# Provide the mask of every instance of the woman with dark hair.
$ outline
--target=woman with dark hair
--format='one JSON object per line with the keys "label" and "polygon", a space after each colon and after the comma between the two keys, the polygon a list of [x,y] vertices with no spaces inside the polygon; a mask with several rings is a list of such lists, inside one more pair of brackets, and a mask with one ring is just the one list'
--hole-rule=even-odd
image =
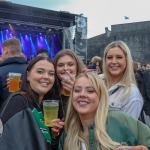
{"label": "woman with dark hair", "polygon": [[57,119],[53,120],[55,124],[53,128],[50,129],[49,127],[45,126],[43,119],[43,114],[42,101],[47,99],[51,99],[54,97],[53,90],[53,85],[56,84],[55,75],[55,69],[53,63],[49,58],[43,57],[38,56],[30,62],[26,70],[20,91],[11,95],[10,95],[1,111],[0,116],[0,144],[0,148],[4,150],[12,149],[19,150],[26,150],[24,149],[33,150],[51,150],[54,142],[53,138],[57,138],[60,129],[63,128],[64,123]]}

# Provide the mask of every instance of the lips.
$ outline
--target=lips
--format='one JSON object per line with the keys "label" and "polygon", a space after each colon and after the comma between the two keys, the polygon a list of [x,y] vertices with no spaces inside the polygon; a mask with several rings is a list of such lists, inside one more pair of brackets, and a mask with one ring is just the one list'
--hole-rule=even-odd
{"label": "lips", "polygon": [[39,84],[43,87],[46,87],[50,84],[46,82],[42,82]]}

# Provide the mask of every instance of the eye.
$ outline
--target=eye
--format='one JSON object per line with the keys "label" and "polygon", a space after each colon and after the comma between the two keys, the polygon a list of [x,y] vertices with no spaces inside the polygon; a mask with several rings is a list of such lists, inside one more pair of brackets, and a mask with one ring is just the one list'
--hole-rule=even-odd
{"label": "eye", "polygon": [[42,74],[44,72],[41,70],[37,70],[37,72],[38,74]]}
{"label": "eye", "polygon": [[74,88],[73,92],[74,91],[76,93],[80,93],[81,91],[82,90],[78,88]]}
{"label": "eye", "polygon": [[114,57],[111,56],[108,56],[107,59],[110,60]]}
{"label": "eye", "polygon": [[58,64],[57,67],[63,67],[65,65],[63,64]]}
{"label": "eye", "polygon": [[56,74],[54,72],[50,72],[49,75],[50,76],[54,76]]}
{"label": "eye", "polygon": [[71,63],[69,64],[67,65],[69,66],[73,66],[75,64]]}
{"label": "eye", "polygon": [[122,56],[117,56],[117,59],[122,59]]}

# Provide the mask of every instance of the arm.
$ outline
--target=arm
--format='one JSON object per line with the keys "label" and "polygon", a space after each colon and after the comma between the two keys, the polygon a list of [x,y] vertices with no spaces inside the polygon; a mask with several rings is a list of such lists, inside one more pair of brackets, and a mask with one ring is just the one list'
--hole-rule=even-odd
{"label": "arm", "polygon": [[136,87],[135,87],[131,90],[130,95],[130,96],[125,97],[128,99],[126,104],[125,104],[122,109],[125,113],[126,112],[134,118],[137,119],[139,118],[143,105],[143,99],[140,93]]}
{"label": "arm", "polygon": [[148,89],[150,93],[150,83],[147,81],[150,81],[149,71],[148,71],[144,73],[143,76],[141,87],[141,93],[143,97],[144,101],[144,105],[143,108],[147,116],[148,114],[150,117],[150,100],[147,94],[148,94],[147,91]]}

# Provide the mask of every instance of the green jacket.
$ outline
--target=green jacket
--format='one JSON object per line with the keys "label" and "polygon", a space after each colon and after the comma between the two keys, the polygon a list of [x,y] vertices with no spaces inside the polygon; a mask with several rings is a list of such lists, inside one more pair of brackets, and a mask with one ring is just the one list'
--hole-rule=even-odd
{"label": "green jacket", "polygon": [[[150,128],[149,128],[141,122],[137,120],[134,119],[128,115],[122,112],[114,111],[113,113],[112,110],[109,114],[107,124],[107,133],[111,138],[112,140],[123,144],[124,143],[125,143],[129,146],[143,145],[149,147],[150,147]],[[89,127],[89,134],[90,146],[90,150],[96,150],[94,147],[94,127],[95,126],[91,125]],[[59,146],[58,150],[63,150],[63,147],[66,135],[64,132],[61,137],[59,142]]]}

